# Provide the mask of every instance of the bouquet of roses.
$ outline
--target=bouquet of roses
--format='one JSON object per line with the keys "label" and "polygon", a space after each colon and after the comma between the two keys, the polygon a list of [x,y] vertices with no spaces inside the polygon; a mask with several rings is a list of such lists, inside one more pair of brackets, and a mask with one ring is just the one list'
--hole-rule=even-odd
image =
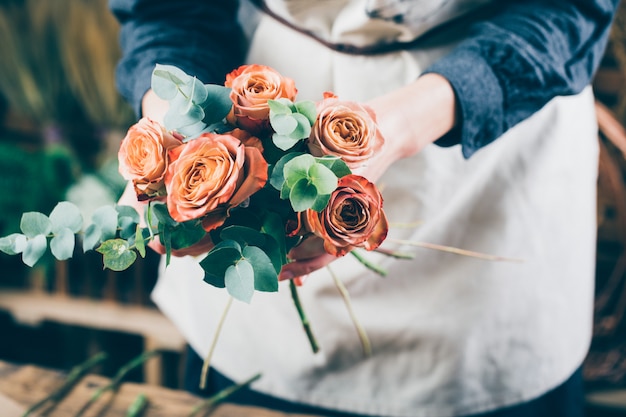
{"label": "bouquet of roses", "polygon": [[73,256],[76,235],[81,234],[83,251],[95,249],[103,255],[104,268],[124,270],[145,254],[147,244],[166,255],[166,262],[179,253],[206,254],[199,262],[205,273],[204,279],[208,284],[225,288],[232,297],[249,303],[255,291],[277,291],[279,274],[292,248],[311,236],[321,238],[325,251],[335,256],[343,256],[357,248],[375,250],[386,238],[388,225],[380,192],[375,185],[352,171],[363,166],[384,145],[373,112],[362,104],[342,100],[330,93],[325,93],[319,102],[296,101],[297,91],[294,81],[264,65],[242,66],[227,75],[225,85],[205,84],[174,66],[156,65],[151,80],[153,92],[170,103],[163,125],[145,117],[129,128],[118,152],[119,171],[133,186],[136,197],[133,207],[120,205],[97,209],[84,231],[83,219],[77,207],[68,202],[60,202],[49,216],[36,212],[24,213],[21,224],[22,232],[0,238],[0,251],[11,254],[20,254],[27,265],[33,266],[49,247],[59,261]]}

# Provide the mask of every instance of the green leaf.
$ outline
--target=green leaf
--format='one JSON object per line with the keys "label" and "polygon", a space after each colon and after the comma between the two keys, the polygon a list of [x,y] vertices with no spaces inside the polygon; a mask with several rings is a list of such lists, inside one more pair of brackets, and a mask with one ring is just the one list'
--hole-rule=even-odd
{"label": "green leaf", "polygon": [[233,265],[242,258],[242,251],[241,247],[237,242],[230,240],[226,240],[217,244],[200,263],[200,265],[205,272],[204,281],[216,287],[221,288],[225,287],[225,283],[224,281],[227,268]]}
{"label": "green leaf", "polygon": [[230,96],[231,89],[220,85],[212,84],[206,84],[207,92],[207,98],[204,103],[201,104],[205,111],[205,117],[204,122],[208,125],[218,122],[225,118],[232,108],[232,103]]}
{"label": "green leaf", "polygon": [[122,219],[126,217],[131,219],[134,223],[139,223],[140,221],[140,215],[137,210],[133,207],[132,206],[120,205],[116,205],[115,208],[118,213],[118,219]]}
{"label": "green leaf", "polygon": [[165,100],[172,100],[178,93],[179,87],[183,86],[188,81],[190,77],[180,69],[174,66],[157,64],[152,72],[151,81],[151,87],[157,96]]}
{"label": "green leaf", "polygon": [[283,151],[286,151],[294,147],[301,139],[294,139],[288,136],[281,135],[276,133],[272,134],[272,141],[276,147]]}
{"label": "green leaf", "polygon": [[194,76],[190,81],[191,92],[189,96],[191,100],[194,104],[200,105],[204,103],[208,96],[208,90],[206,86],[199,80]]}
{"label": "green leaf", "polygon": [[86,228],[83,239],[83,251],[86,252],[95,248],[101,240],[102,232],[99,226],[95,224],[91,224]]}
{"label": "green leaf", "polygon": [[317,163],[309,168],[309,178],[311,182],[316,188],[318,194],[331,194],[337,188],[338,180],[334,173],[330,169],[325,166]]}
{"label": "green leaf", "polygon": [[98,225],[100,229],[101,233],[101,239],[104,240],[111,239],[115,237],[117,232],[118,218],[118,213],[116,209],[112,206],[102,206],[95,210],[92,216],[92,223]]}
{"label": "green leaf", "polygon": [[68,202],[59,202],[52,211],[49,218],[51,222],[53,232],[55,233],[64,228],[68,228],[74,233],[78,233],[82,229],[83,223],[83,218],[78,207],[72,203]]}
{"label": "green leaf", "polygon": [[352,173],[350,169],[347,165],[341,158],[334,156],[315,157],[317,163],[325,166],[331,170],[335,174],[337,178],[341,178]]}
{"label": "green leaf", "polygon": [[25,264],[30,267],[33,267],[38,260],[43,256],[47,248],[47,237],[43,234],[41,234],[28,239],[27,244],[22,254],[22,259]]}
{"label": "green leaf", "polygon": [[51,231],[52,225],[49,218],[45,215],[41,213],[37,212],[27,212],[22,215],[21,219],[20,228],[26,237],[31,238],[40,235],[48,235]]}
{"label": "green leaf", "polygon": [[271,212],[267,212],[261,229],[262,232],[270,236],[276,243],[279,256],[278,259],[274,259],[270,254],[272,261],[278,272],[279,272],[283,264],[287,262],[286,254],[287,254],[285,239],[285,226],[281,218],[277,213]]}
{"label": "green leaf", "polygon": [[15,255],[23,252],[27,245],[27,239],[25,235],[16,233],[0,238],[0,251],[6,254],[11,255]]}
{"label": "green leaf", "polygon": [[122,217],[118,219],[119,238],[120,237],[124,239],[128,239],[135,235],[136,227],[137,223],[133,221],[130,217]]}
{"label": "green leaf", "polygon": [[201,240],[206,235],[206,231],[202,227],[200,222],[196,221],[190,221],[186,222],[180,223],[170,229],[171,235],[171,244],[173,249],[181,249],[189,247]]}
{"label": "green leaf", "polygon": [[143,233],[143,230],[139,224],[138,223],[136,227],[135,240],[134,245],[137,250],[142,258],[145,258],[146,254],[146,248],[145,241]]}
{"label": "green leaf", "polygon": [[311,126],[309,120],[303,115],[297,113],[292,115],[293,120],[296,122],[296,126],[289,135],[293,139],[297,140],[304,139],[309,137],[311,132]]}
{"label": "green leaf", "polygon": [[191,119],[197,121],[193,124],[200,122],[206,127],[206,123],[202,122],[205,116],[205,113],[201,106],[200,106],[196,104],[190,103],[188,107],[185,112],[185,115]]}
{"label": "green leaf", "polygon": [[220,238],[224,240],[233,240],[237,242],[242,246],[247,245],[261,246],[265,244],[266,240],[265,236],[260,232],[252,228],[234,225],[235,226],[229,226],[223,229],[220,234]]}
{"label": "green leaf", "polygon": [[175,130],[186,137],[185,141],[192,139],[207,131],[207,126],[203,121],[199,121],[190,125],[178,127]]}
{"label": "green leaf", "polygon": [[75,233],[70,229],[66,227],[56,232],[56,235],[51,239],[50,244],[50,248],[53,255],[57,260],[65,260],[71,258],[73,254],[75,246]]}
{"label": "green leaf", "polygon": [[178,224],[170,215],[166,205],[163,203],[155,203],[151,205],[152,207],[152,212],[158,221],[158,223],[164,224],[168,226],[174,226]]}
{"label": "green leaf", "polygon": [[283,115],[287,115],[292,114],[292,108],[293,104],[290,100],[286,99],[280,99],[276,100],[268,100],[267,102],[270,110],[270,114]]}
{"label": "green leaf", "polygon": [[294,104],[298,113],[304,115],[308,120],[311,126],[315,123],[317,117],[317,113],[316,104],[312,101],[301,101]]}
{"label": "green leaf", "polygon": [[284,135],[289,136],[294,130],[298,125],[298,121],[294,118],[292,114],[271,114],[270,117],[270,123],[275,132],[280,135]]}
{"label": "green leaf", "polygon": [[128,242],[122,239],[111,239],[103,242],[96,250],[103,255],[104,267],[116,271],[121,271],[125,270],[135,262],[137,255],[134,251],[130,249]]}
{"label": "green leaf", "polygon": [[278,291],[278,275],[270,258],[261,248],[254,246],[248,246],[243,249],[243,257],[252,266],[254,275],[254,289],[266,292],[274,292]]}
{"label": "green leaf", "polygon": [[309,168],[315,164],[315,158],[309,154],[301,154],[286,163],[283,170],[283,174],[285,178],[285,182],[291,187],[297,182],[304,178],[308,178],[309,174]]}
{"label": "green leaf", "polygon": [[312,207],[316,200],[318,194],[315,186],[306,179],[300,179],[292,188],[289,197],[293,209],[297,212],[301,212]]}
{"label": "green leaf", "polygon": [[281,190],[285,181],[284,172],[284,167],[286,163],[298,156],[303,154],[301,153],[293,152],[285,155],[278,160],[274,166],[272,170],[270,180],[270,184],[277,190]]}
{"label": "green leaf", "polygon": [[226,288],[229,294],[239,300],[248,303],[250,302],[254,293],[255,283],[253,266],[246,260],[242,259],[235,264],[227,268],[224,280]]}
{"label": "green leaf", "polygon": [[325,194],[327,195],[318,195],[313,204],[310,208],[316,212],[320,212],[325,209],[328,204],[331,195],[329,194]]}

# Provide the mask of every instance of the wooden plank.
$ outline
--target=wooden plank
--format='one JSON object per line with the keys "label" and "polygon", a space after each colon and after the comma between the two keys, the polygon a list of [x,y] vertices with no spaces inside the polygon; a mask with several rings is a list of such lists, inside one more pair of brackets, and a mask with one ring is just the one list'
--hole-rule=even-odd
{"label": "wooden plank", "polygon": [[[140,393],[148,397],[148,405],[142,417],[158,417],[187,416],[202,399],[184,391],[173,390],[161,387],[132,383],[123,383],[117,393],[107,393],[89,407],[83,410],[82,417],[125,417],[129,407]],[[58,371],[31,366],[20,366],[0,361],[0,396],[4,396],[18,404],[27,407],[44,398],[64,381],[64,374]],[[45,416],[50,417],[75,417],[85,406],[94,392],[109,382],[107,378],[96,375],[86,375],[57,406],[45,408]],[[286,414],[259,408],[224,403],[218,406],[209,416],[214,417],[307,417],[304,415]]]}
{"label": "wooden plank", "polygon": [[48,321],[103,330],[108,330],[140,335],[151,340],[152,347],[164,350],[180,352],[184,349],[185,341],[180,333],[171,322],[156,309],[140,306],[126,305],[89,299],[60,296],[37,292],[23,291],[10,291],[2,290],[0,294],[0,309],[9,312],[20,324],[35,326]]}

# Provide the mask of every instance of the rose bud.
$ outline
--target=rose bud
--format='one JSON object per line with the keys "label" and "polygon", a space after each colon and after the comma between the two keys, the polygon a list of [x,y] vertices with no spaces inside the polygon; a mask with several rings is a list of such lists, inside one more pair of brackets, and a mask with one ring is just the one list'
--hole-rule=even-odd
{"label": "rose bud", "polygon": [[146,200],[162,196],[165,192],[164,179],[169,165],[168,150],[178,146],[182,143],[180,138],[168,132],[159,123],[147,118],[142,118],[137,123],[130,127],[118,150],[119,171],[123,178],[133,182],[137,196],[139,200]]}
{"label": "rose bud", "polygon": [[308,149],[313,156],[319,157],[329,155],[340,157],[352,170],[364,166],[371,157],[383,147],[384,140],[378,129],[376,122],[376,117],[372,109],[365,105],[359,103],[347,101],[341,101],[327,93],[324,100],[318,104],[318,115],[307,142]]}
{"label": "rose bud", "polygon": [[244,65],[228,74],[226,78],[225,86],[231,88],[230,97],[233,103],[233,109],[227,118],[232,123],[254,134],[258,134],[270,130],[268,100],[273,100],[284,98],[294,101],[297,93],[294,80],[283,76],[273,69],[262,65]]}

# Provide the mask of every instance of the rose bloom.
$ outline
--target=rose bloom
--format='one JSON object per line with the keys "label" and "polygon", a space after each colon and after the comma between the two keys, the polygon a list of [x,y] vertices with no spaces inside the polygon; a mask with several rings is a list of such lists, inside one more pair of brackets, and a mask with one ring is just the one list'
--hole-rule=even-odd
{"label": "rose bloom", "polygon": [[362,176],[351,174],[339,179],[337,189],[332,193],[327,207],[320,212],[309,209],[299,214],[299,224],[297,229],[290,234],[295,235],[310,232],[322,239],[325,251],[334,256],[343,256],[355,248],[363,248],[367,250],[372,250],[377,248],[387,236],[388,224],[386,216],[383,210],[383,199],[377,187]]}
{"label": "rose bloom", "polygon": [[167,192],[167,207],[173,219],[180,222],[201,218],[203,227],[207,231],[213,230],[223,224],[231,209],[241,204],[265,185],[268,177],[268,165],[258,148],[245,146],[237,137],[227,134],[205,133],[197,138],[171,150],[170,155],[171,161],[165,180]]}
{"label": "rose bloom", "polygon": [[225,86],[231,88],[230,97],[233,103],[233,108],[227,119],[232,123],[255,134],[269,129],[269,107],[266,101],[286,98],[294,102],[297,92],[294,81],[281,75],[275,70],[267,66],[256,65],[244,65],[228,74],[226,78]]}
{"label": "rose bloom", "polygon": [[362,166],[377,152],[383,147],[384,140],[378,129],[376,122],[376,117],[372,109],[365,105],[359,103],[347,101],[341,101],[336,97],[325,93],[325,99],[318,104],[318,115],[307,142],[308,149],[312,155],[319,157],[329,155],[339,157],[353,170]]}
{"label": "rose bloom", "polygon": [[138,199],[145,200],[161,196],[165,192],[164,179],[169,165],[168,150],[181,145],[181,138],[167,132],[163,126],[148,118],[142,118],[137,123],[130,127],[120,146],[118,153],[119,171],[123,178],[133,182]]}

